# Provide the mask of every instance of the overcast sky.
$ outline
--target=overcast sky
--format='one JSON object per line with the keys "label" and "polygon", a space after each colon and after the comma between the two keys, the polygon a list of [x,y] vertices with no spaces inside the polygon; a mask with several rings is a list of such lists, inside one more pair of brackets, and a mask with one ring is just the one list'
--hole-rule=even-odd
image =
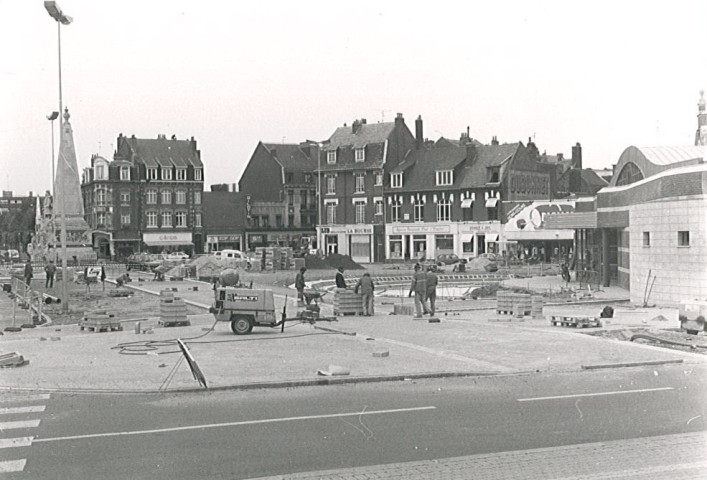
{"label": "overcast sky", "polygon": [[[62,29],[63,100],[70,111],[80,168],[87,166],[93,153],[111,158],[118,133],[153,139],[159,134],[196,139],[205,165],[205,188],[214,183],[236,183],[258,141],[294,143],[328,138],[336,127],[363,117],[370,122],[391,121],[399,111],[414,134],[414,119],[421,114],[426,138],[457,137],[469,126],[471,136],[487,144],[495,134],[501,142],[525,142],[532,136],[541,152],[571,154],[571,145],[582,143],[585,167],[610,167],[627,146],[693,145],[699,92],[707,86],[707,1],[542,2],[538,1],[306,1],[59,0],[60,8],[75,21]],[[0,186],[22,195],[51,188],[51,128],[46,116],[58,108],[57,28],[39,0],[0,0],[3,21],[0,30]]]}

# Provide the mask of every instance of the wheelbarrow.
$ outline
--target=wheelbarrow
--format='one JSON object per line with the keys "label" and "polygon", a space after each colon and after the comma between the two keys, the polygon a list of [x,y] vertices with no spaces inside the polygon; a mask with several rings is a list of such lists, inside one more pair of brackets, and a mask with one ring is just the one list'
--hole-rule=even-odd
{"label": "wheelbarrow", "polygon": [[315,289],[303,290],[303,297],[306,305],[310,305],[314,300],[314,304],[318,304],[319,300],[321,300],[327,292],[326,291],[322,292]]}

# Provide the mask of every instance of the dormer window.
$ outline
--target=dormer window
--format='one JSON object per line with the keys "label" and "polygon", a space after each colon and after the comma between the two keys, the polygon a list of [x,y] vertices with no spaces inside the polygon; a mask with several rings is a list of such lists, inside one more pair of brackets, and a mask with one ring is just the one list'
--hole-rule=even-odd
{"label": "dormer window", "polygon": [[161,179],[164,180],[172,180],[172,169],[168,167],[163,167],[161,170]]}
{"label": "dormer window", "polygon": [[436,171],[436,186],[448,186],[453,184],[453,170],[446,170],[444,171]]}
{"label": "dormer window", "polygon": [[95,166],[95,180],[106,180],[106,170],[105,165],[101,164],[99,164]]}
{"label": "dormer window", "polygon": [[150,167],[152,168],[147,168],[147,178],[150,180],[157,180],[158,178],[158,169],[155,167]]}
{"label": "dormer window", "polygon": [[178,180],[182,180],[182,181],[187,179],[187,172],[186,168],[177,168],[176,171],[176,179]]}
{"label": "dormer window", "polygon": [[332,150],[327,152],[327,163],[330,164],[335,164],[336,162],[337,153],[336,150]]}
{"label": "dormer window", "polygon": [[355,151],[355,161],[358,162],[364,162],[365,160],[365,148],[356,148]]}
{"label": "dormer window", "polygon": [[197,181],[202,181],[203,179],[202,177],[203,173],[201,168],[195,168],[194,171],[194,180]]}
{"label": "dormer window", "polygon": [[400,173],[395,173],[391,174],[391,188],[402,188],[403,180],[403,176],[402,172]]}
{"label": "dormer window", "polygon": [[489,183],[498,183],[500,180],[500,171],[499,167],[494,167],[489,169]]}
{"label": "dormer window", "polygon": [[128,166],[121,166],[120,169],[120,180],[125,181],[129,181],[131,177],[130,174],[130,167]]}

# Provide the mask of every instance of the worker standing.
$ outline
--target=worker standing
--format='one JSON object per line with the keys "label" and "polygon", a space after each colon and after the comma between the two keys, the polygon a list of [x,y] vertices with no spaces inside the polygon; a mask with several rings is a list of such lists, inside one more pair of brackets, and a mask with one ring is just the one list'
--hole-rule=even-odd
{"label": "worker standing", "polygon": [[346,289],[347,287],[345,279],[343,275],[344,270],[343,266],[339,266],[337,270],[336,279],[336,287]]}
{"label": "worker standing", "polygon": [[422,318],[422,315],[428,313],[428,309],[426,305],[426,295],[427,291],[426,274],[422,269],[421,265],[417,263],[414,268],[415,271],[410,288],[409,297],[414,293],[415,295],[415,301],[416,313],[415,318]]}
{"label": "worker standing", "polygon": [[374,291],[375,287],[369,273],[366,271],[358,282],[355,288],[355,293],[362,293],[362,311],[364,316],[372,316],[374,313]]}
{"label": "worker standing", "polygon": [[56,271],[56,266],[51,259],[44,269],[46,274],[45,288],[53,288],[54,279]]}
{"label": "worker standing", "polygon": [[304,289],[306,285],[305,279],[304,275],[306,271],[306,267],[301,267],[298,274],[296,276],[295,283],[295,287],[298,293],[298,303],[300,306],[304,305]]}
{"label": "worker standing", "polygon": [[436,294],[436,290],[438,283],[438,277],[435,271],[435,266],[431,265],[427,267],[426,282],[426,297],[429,303],[429,312],[431,317],[433,317],[435,313]]}
{"label": "worker standing", "polygon": [[33,278],[33,271],[32,266],[30,261],[28,260],[25,265],[24,272],[24,281],[27,286],[30,286],[32,278]]}

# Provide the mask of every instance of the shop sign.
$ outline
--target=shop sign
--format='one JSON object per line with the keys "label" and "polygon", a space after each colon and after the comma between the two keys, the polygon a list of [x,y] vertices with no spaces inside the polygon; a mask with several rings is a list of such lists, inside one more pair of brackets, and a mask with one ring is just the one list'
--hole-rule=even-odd
{"label": "shop sign", "polygon": [[491,224],[480,224],[468,224],[460,225],[459,229],[459,233],[468,234],[489,233],[487,232],[499,233],[499,223]]}
{"label": "shop sign", "polygon": [[429,226],[423,225],[393,225],[391,229],[391,234],[431,234],[450,233],[450,226],[448,225]]}
{"label": "shop sign", "polygon": [[173,233],[143,233],[143,241],[148,242],[183,242],[188,243],[192,241],[192,236],[191,232],[177,232]]}
{"label": "shop sign", "polygon": [[321,227],[321,234],[331,234],[342,233],[352,235],[360,234],[369,235],[373,235],[373,225],[344,225],[340,226]]}
{"label": "shop sign", "polygon": [[565,213],[574,213],[575,209],[575,201],[536,201],[528,205],[524,205],[523,208],[510,210],[508,217],[508,222],[505,227],[505,232],[522,231],[531,231],[544,229],[544,222],[546,214]]}

